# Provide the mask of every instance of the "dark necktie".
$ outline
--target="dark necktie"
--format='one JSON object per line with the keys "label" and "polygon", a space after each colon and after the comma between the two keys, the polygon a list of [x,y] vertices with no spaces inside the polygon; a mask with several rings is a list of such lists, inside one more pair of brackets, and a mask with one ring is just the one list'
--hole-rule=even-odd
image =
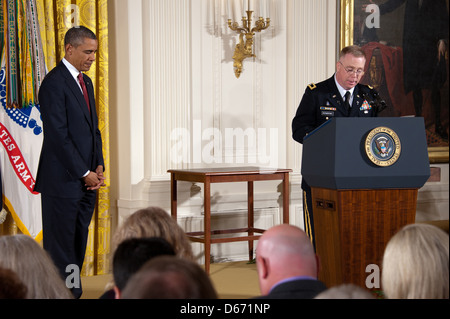
{"label": "dark necktie", "polygon": [[89,112],[90,112],[90,108],[89,99],[85,83],[83,78],[83,74],[80,72],[78,76],[78,80],[81,86],[84,97],[88,107]]}
{"label": "dark necktie", "polygon": [[345,98],[344,105],[345,108],[347,112],[347,115],[350,115],[350,93],[351,92],[347,91],[344,97]]}

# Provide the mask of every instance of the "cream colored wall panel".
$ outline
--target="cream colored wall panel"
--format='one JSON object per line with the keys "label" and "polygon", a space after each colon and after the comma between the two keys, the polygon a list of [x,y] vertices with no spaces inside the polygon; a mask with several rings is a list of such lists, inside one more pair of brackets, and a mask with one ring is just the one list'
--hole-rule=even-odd
{"label": "cream colored wall panel", "polygon": [[443,220],[449,220],[449,164],[433,164],[432,166],[440,169],[440,180],[437,182],[428,182],[419,190],[417,202],[416,221]]}
{"label": "cream colored wall panel", "polygon": [[145,59],[143,66],[146,75],[144,80],[145,94],[145,108],[144,121],[146,126],[145,145],[146,154],[145,163],[146,179],[167,179],[167,169],[181,167],[172,156],[172,134],[178,129],[190,129],[189,125],[191,101],[191,75],[190,12],[190,0],[154,0],[144,1],[143,10],[143,19],[145,23],[145,28],[143,32],[143,41],[146,49],[144,53]]}
{"label": "cream colored wall panel", "polygon": [[128,106],[130,114],[130,128],[131,138],[130,142],[131,178],[131,184],[138,184],[144,177],[144,160],[145,162],[144,152],[145,148],[144,143],[145,139],[144,128],[145,101],[144,100],[144,75],[142,66],[144,62],[145,53],[143,49],[143,36],[142,1],[135,0],[134,5],[129,6],[128,15],[128,19],[129,23],[128,27],[129,55],[129,80],[130,98]]}
{"label": "cream colored wall panel", "polygon": [[[263,83],[272,83],[274,75],[264,77],[261,70],[264,63],[272,66],[274,61],[273,57],[267,56],[268,61],[262,61],[261,40],[272,48],[274,42],[271,38],[271,29],[261,32],[270,38],[263,40],[261,34],[257,34],[255,50],[257,58],[244,60],[244,71],[239,79],[235,77],[232,58],[238,35],[227,27],[227,19],[232,16],[227,13],[226,1],[207,1],[197,0],[192,2],[192,37],[197,45],[193,45],[193,70],[200,70],[201,78],[194,80],[198,85],[193,87],[193,115],[194,127],[199,129],[202,139],[193,139],[193,154],[192,159],[195,164],[261,164],[258,158],[270,163],[263,155],[258,156],[258,149],[250,147],[258,143],[258,129],[264,129],[259,131],[260,136],[264,136],[268,145],[270,131],[270,127],[280,130],[278,122],[267,127],[261,120],[262,102],[266,100],[262,95],[264,90]],[[229,0],[229,6],[236,17],[243,2]],[[274,99],[275,92],[272,87],[266,93]],[[281,79],[285,81],[284,69],[280,69]],[[244,136],[243,144],[236,136]],[[271,113],[266,112],[267,118],[272,120]],[[261,152],[269,149],[261,147]],[[278,138],[274,143],[280,144]],[[279,154],[278,147],[274,153]],[[200,17],[199,11],[203,13]]]}

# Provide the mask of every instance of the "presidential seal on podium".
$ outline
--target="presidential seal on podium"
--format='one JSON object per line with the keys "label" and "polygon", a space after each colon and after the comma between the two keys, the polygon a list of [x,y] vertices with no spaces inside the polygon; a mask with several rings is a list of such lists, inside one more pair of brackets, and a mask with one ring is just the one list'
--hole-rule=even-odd
{"label": "presidential seal on podium", "polygon": [[370,131],[366,138],[365,143],[365,149],[367,157],[369,158],[371,162],[378,166],[382,166],[384,167],[393,165],[398,159],[400,155],[401,151],[401,143],[399,138],[397,134],[391,129],[387,127],[377,127]]}

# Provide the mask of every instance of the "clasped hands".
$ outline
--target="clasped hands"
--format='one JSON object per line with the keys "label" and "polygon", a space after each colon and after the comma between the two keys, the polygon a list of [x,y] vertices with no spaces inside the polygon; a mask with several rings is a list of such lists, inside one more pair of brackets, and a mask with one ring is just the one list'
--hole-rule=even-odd
{"label": "clasped hands", "polygon": [[88,175],[83,178],[85,185],[87,188],[87,190],[96,190],[103,186],[107,186],[104,182],[105,178],[103,174],[103,166],[100,165],[97,167],[95,172],[91,171],[90,171]]}

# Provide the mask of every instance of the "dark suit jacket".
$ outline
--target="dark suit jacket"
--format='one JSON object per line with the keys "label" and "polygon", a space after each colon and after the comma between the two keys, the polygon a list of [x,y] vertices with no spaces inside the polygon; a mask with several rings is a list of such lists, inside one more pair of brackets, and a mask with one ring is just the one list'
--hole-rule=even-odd
{"label": "dark suit jacket", "polygon": [[307,87],[304,94],[292,123],[292,131],[294,140],[303,144],[303,138],[313,130],[321,125],[332,117],[372,117],[377,116],[372,108],[366,109],[363,105],[364,99],[362,93],[371,95],[370,89],[365,85],[359,84],[354,88],[352,107],[350,116],[345,109],[343,100],[338,90],[333,75],[331,78],[317,84],[312,84]]}
{"label": "dark suit jacket", "polygon": [[327,289],[325,285],[321,281],[317,280],[301,279],[297,280],[286,282],[276,286],[270,291],[269,295],[256,297],[255,299],[312,299],[316,296],[323,291]]}
{"label": "dark suit jacket", "polygon": [[104,165],[103,159],[101,134],[98,128],[98,120],[95,105],[94,91],[92,82],[88,76],[84,75],[90,103],[91,114],[90,115],[81,90],[77,83],[64,64],[60,62],[44,79],[39,90],[39,100],[43,124],[44,135],[35,188],[36,191],[47,195],[66,198],[76,198],[81,197],[85,189],[82,177],[88,170],[95,171],[98,165]]}

